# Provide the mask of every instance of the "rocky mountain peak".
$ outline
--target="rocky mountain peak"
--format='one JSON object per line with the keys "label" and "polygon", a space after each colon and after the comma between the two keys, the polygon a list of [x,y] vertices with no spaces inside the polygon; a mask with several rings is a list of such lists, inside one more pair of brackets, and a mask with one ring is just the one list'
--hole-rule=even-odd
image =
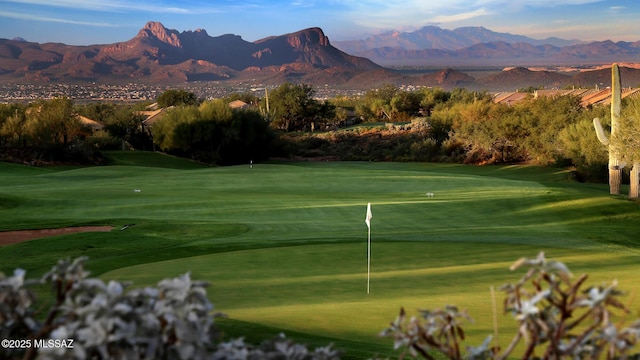
{"label": "rocky mountain peak", "polygon": [[143,38],[156,39],[162,42],[170,45],[176,47],[181,47],[180,37],[178,31],[171,29],[166,29],[162,23],[158,22],[149,21],[138,33],[137,38]]}
{"label": "rocky mountain peak", "polygon": [[288,35],[287,40],[290,45],[295,48],[303,48],[308,46],[317,44],[321,46],[328,46],[330,45],[328,37],[323,33],[322,29],[315,27],[293,33]]}

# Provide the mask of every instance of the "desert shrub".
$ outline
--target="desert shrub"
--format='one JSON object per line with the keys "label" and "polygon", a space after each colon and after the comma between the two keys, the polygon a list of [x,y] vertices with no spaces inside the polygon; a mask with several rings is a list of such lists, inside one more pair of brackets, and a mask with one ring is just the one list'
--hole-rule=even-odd
{"label": "desert shrub", "polygon": [[105,131],[98,131],[89,136],[85,137],[85,142],[87,146],[92,147],[97,150],[118,150],[122,148],[122,140],[118,138],[112,136]]}
{"label": "desert shrub", "polygon": [[423,140],[415,142],[411,144],[411,150],[412,158],[416,161],[431,161],[437,154],[439,150],[437,145],[436,140],[429,138]]}
{"label": "desert shrub", "polygon": [[[156,287],[131,288],[129,283],[90,278],[83,265],[85,258],[73,260],[61,260],[40,279],[25,279],[25,271],[17,269],[11,277],[0,274],[0,338],[4,340],[0,352],[1,359],[237,359],[339,359],[339,353],[330,346],[309,350],[303,345],[297,344],[283,335],[257,346],[245,343],[242,339],[222,340],[215,324],[216,315],[206,293],[206,283],[192,280],[189,274],[160,281]],[[53,290],[53,304],[47,314],[40,314],[35,310],[37,299],[30,287],[37,284],[49,284]],[[53,346],[39,346],[44,342]]]}
{"label": "desert shrub", "polygon": [[640,339],[640,320],[636,320],[627,326],[617,317],[618,313],[625,314],[629,312],[619,299],[622,294],[618,289],[615,281],[608,285],[586,286],[587,274],[574,278],[565,264],[545,258],[543,252],[534,259],[521,258],[511,266],[512,271],[525,266],[528,270],[517,282],[504,285],[501,290],[505,292],[504,311],[511,314],[518,324],[518,331],[505,349],[491,345],[491,335],[478,347],[468,346],[464,355],[462,348],[465,337],[463,323],[472,319],[466,312],[450,305],[442,309],[421,311],[419,316],[408,318],[404,309],[400,309],[400,315],[380,335],[394,338],[394,348],[401,349],[412,356],[433,359],[439,353],[449,359],[503,359],[516,356],[513,352],[517,344],[524,343],[523,359],[621,359],[638,358],[639,354],[631,354]]}
{"label": "desert shrub", "polygon": [[606,182],[608,176],[607,163],[608,155],[605,147],[598,142],[593,126],[592,119],[587,118],[568,125],[557,134],[560,150],[558,156],[571,162],[575,169],[576,178],[581,181]]}
{"label": "desert shrub", "polygon": [[441,161],[443,162],[462,163],[464,159],[465,154],[465,150],[464,145],[456,139],[447,139],[442,142],[441,150],[440,148],[441,156]]}

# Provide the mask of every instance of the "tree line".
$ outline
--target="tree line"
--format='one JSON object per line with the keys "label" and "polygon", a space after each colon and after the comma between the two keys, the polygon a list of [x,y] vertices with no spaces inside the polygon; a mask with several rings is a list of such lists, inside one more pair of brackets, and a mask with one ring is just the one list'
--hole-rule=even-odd
{"label": "tree line", "polygon": [[[77,104],[66,98],[43,100],[28,104],[0,104],[0,144],[5,162],[14,160],[100,162],[102,151],[114,149],[158,150],[212,164],[227,165],[259,161],[271,157],[322,157],[346,160],[381,161],[426,161],[476,164],[523,163],[572,167],[579,180],[602,181],[606,178],[607,151],[597,140],[592,123],[598,117],[606,128],[611,121],[607,106],[582,107],[577,96],[536,97],[532,94],[525,100],[511,105],[494,103],[489,93],[456,89],[449,91],[436,88],[425,88],[409,92],[389,84],[356,97],[339,97],[323,100],[316,99],[314,89],[309,85],[286,83],[262,93],[237,93],[222,99],[203,100],[184,90],[167,90],[157,98],[157,105],[166,109],[162,117],[152,125],[145,124],[142,112],[147,104],[121,104],[103,103]],[[91,130],[79,120],[78,114],[105,124],[102,130]],[[623,106],[623,116],[635,118],[633,100]],[[249,105],[243,109],[230,109],[229,103],[239,99]]]}

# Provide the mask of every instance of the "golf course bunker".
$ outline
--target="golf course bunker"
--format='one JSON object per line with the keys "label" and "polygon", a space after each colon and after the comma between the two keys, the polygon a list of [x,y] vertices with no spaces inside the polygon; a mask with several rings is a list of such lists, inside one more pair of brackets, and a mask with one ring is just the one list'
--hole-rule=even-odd
{"label": "golf course bunker", "polygon": [[42,229],[9,231],[0,232],[0,247],[35,239],[49,237],[53,236],[70,234],[82,232],[107,232],[111,231],[113,227],[109,226],[82,226],[78,227],[68,227],[64,228]]}

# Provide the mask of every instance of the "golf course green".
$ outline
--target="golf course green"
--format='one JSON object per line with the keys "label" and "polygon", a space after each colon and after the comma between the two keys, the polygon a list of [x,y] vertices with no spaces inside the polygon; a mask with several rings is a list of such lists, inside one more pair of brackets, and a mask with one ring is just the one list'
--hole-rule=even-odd
{"label": "golf course green", "polygon": [[[79,233],[38,239],[0,247],[0,270],[7,273],[20,266],[31,276],[40,276],[60,258],[88,256],[87,269],[103,279],[132,280],[135,286],[155,285],[159,280],[190,272],[193,279],[209,281],[208,295],[217,310],[228,315],[218,323],[227,336],[243,336],[255,342],[283,332],[298,341],[317,346],[331,344],[345,351],[345,358],[393,357],[393,340],[377,336],[404,307],[410,314],[425,308],[440,308],[450,303],[467,310],[475,322],[467,325],[468,345],[478,345],[493,332],[491,287],[495,287],[498,305],[503,297],[497,289],[505,283],[517,281],[523,272],[509,272],[509,265],[521,257],[534,257],[542,250],[547,257],[565,262],[574,274],[589,273],[588,283],[597,285],[617,279],[620,289],[625,290],[633,316],[637,318],[640,302],[634,295],[640,280],[640,205],[621,195],[609,195],[607,184],[584,184],[571,181],[567,170],[529,166],[474,166],[422,163],[333,162],[283,162],[225,167],[208,167],[164,155],[139,152],[113,152],[110,166],[37,168],[0,162],[0,231],[94,225],[114,226],[111,232]],[[367,295],[367,226],[364,221],[368,202],[372,210],[370,291]],[[499,308],[500,341],[509,342],[516,322]]]}

